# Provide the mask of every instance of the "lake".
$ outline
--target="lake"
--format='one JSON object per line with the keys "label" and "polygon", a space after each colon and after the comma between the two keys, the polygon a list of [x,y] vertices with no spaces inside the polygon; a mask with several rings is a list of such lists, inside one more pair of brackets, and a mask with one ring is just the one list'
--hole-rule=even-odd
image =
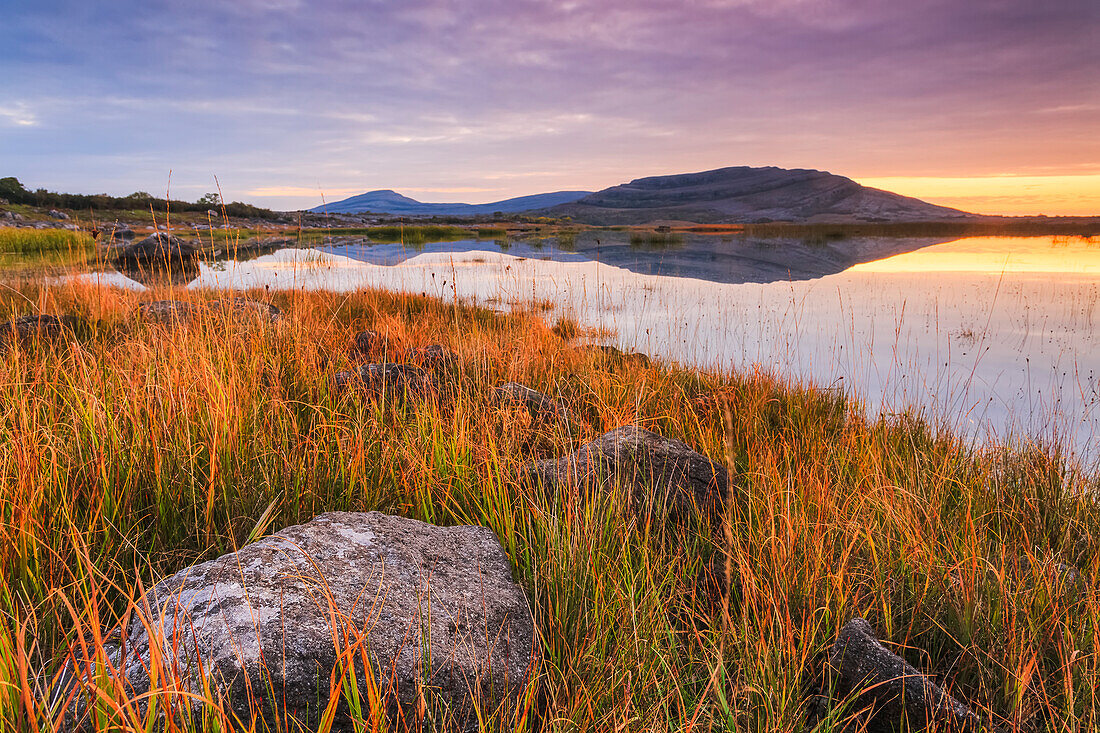
{"label": "lake", "polygon": [[[817,242],[697,235],[637,236],[603,231],[585,232],[570,241],[508,242],[465,240],[414,247],[337,238],[315,248],[281,250],[246,261],[204,263],[187,287],[354,289],[367,286],[467,300],[502,309],[541,303],[549,319],[572,318],[582,325],[608,329],[617,346],[709,371],[758,369],[841,391],[861,400],[872,414],[916,410],[932,421],[976,440],[1063,440],[1075,457],[1090,464],[1100,460],[1096,437],[1100,429],[1100,311],[1100,238],[1061,237],[933,239],[853,239]],[[80,276],[123,287],[143,287],[114,271]]]}

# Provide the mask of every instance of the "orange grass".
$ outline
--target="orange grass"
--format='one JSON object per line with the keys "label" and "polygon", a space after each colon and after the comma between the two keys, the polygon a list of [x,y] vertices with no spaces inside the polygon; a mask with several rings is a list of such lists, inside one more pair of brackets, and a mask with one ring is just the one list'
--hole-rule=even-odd
{"label": "orange grass", "polygon": [[[1065,465],[1056,447],[1017,446],[975,449],[907,415],[869,421],[843,397],[758,374],[704,375],[671,367],[612,363],[574,349],[532,311],[506,316],[418,297],[377,292],[268,294],[286,313],[282,322],[266,327],[208,319],[188,328],[143,327],[132,315],[138,300],[159,296],[68,285],[52,289],[26,283],[0,292],[0,317],[36,312],[79,313],[93,324],[73,343],[13,348],[0,355],[0,731],[52,731],[63,713],[49,692],[71,653],[102,662],[109,632],[131,617],[144,618],[139,593],[161,577],[328,510],[383,510],[439,524],[474,523],[496,532],[531,600],[544,658],[528,704],[518,715],[484,720],[488,730],[802,730],[835,632],[853,616],[864,615],[892,647],[1005,730],[1088,730],[1100,725],[1097,478]],[[524,486],[520,468],[534,457],[557,456],[613,427],[633,422],[681,440],[730,467],[734,485],[722,528],[710,527],[702,516],[676,524],[636,513],[614,493],[582,506]],[[400,345],[447,344],[462,358],[446,398],[392,405],[332,392],[330,374],[349,365],[349,337],[362,328],[378,330]],[[250,728],[218,705],[214,690],[186,693],[161,659],[154,692],[136,701],[111,669],[85,682],[96,701],[95,725],[104,730],[178,729],[190,693],[208,698],[191,726],[212,732]],[[489,390],[503,381],[518,381],[563,399],[584,423],[572,433],[535,434],[523,417],[496,407]],[[351,700],[362,640],[334,633],[345,665],[328,681],[332,711],[341,700],[357,713],[363,731],[388,724],[378,699]],[[838,730],[853,711],[841,705],[826,710],[817,730]],[[718,593],[706,578],[715,567],[729,572],[729,593]],[[1058,561],[1080,569],[1079,582],[1065,583],[1053,569]],[[218,293],[185,291],[169,296],[213,300]],[[283,715],[277,728],[295,731],[295,721]]]}

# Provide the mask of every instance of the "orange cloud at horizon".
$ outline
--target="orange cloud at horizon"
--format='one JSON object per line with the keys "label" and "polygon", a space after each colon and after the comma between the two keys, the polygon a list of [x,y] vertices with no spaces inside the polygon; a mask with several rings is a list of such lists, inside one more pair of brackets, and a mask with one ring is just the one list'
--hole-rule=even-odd
{"label": "orange cloud at horizon", "polygon": [[933,203],[982,214],[1020,216],[1044,214],[1050,216],[1100,216],[1100,174],[1036,176],[1009,175],[978,177],[872,177],[855,179],[861,184],[924,200]]}

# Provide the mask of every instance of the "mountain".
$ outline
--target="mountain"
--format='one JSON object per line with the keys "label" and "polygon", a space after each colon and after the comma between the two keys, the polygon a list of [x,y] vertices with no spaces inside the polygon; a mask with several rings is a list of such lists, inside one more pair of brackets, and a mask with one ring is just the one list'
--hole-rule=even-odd
{"label": "mountain", "polygon": [[698,173],[641,178],[550,208],[547,213],[553,216],[570,216],[582,223],[602,225],[639,224],[657,221],[682,221],[702,223],[732,223],[782,221],[814,223],[823,222],[935,221],[976,218],[976,215],[861,185],[848,178],[817,170],[743,167],[729,167]]}
{"label": "mountain", "polygon": [[519,197],[485,204],[443,203],[423,203],[389,190],[377,190],[354,196],[337,202],[325,204],[309,210],[315,213],[360,213],[367,212],[396,215],[423,216],[467,216],[490,215],[495,212],[512,213],[549,208],[575,201],[589,195],[590,191],[563,191]]}

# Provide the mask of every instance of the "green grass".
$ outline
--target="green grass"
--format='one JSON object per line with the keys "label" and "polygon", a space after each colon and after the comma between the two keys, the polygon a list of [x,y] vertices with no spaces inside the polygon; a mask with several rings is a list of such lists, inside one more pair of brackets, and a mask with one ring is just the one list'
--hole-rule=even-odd
{"label": "green grass", "polygon": [[92,237],[86,233],[57,229],[46,229],[12,228],[0,227],[0,267],[5,268],[19,267],[26,268],[83,263],[94,257],[95,247]]}
{"label": "green grass", "polygon": [[[138,586],[327,510],[378,510],[441,524],[472,523],[490,527],[500,539],[532,604],[544,656],[533,715],[542,730],[640,731],[687,730],[800,731],[808,695],[840,625],[860,614],[915,665],[938,676],[981,714],[1012,731],[1095,730],[1100,723],[1100,522],[1097,477],[1068,466],[1054,447],[974,449],[909,415],[867,421],[846,399],[752,372],[727,376],[609,361],[570,348],[571,328],[552,329],[530,312],[509,316],[424,298],[365,291],[347,294],[288,292],[273,296],[287,315],[279,326],[226,332],[215,320],[173,332],[136,326],[131,315],[139,297],[218,298],[211,292],[133,294],[68,286],[48,291],[26,283],[0,293],[0,318],[40,310],[78,313],[99,324],[78,347],[11,349],[0,355],[0,731],[51,730],[44,689],[77,633],[110,628],[125,611]],[[608,494],[587,505],[549,495],[520,481],[521,467],[532,458],[557,456],[613,427],[635,422],[685,442],[729,467],[735,483],[724,520],[714,529],[700,516],[678,523],[643,520],[620,494]],[[354,331],[377,329],[401,346],[446,343],[462,358],[450,399],[383,408],[359,395],[334,396],[328,377],[350,363],[346,345]],[[577,435],[534,433],[530,423],[493,405],[490,388],[514,380],[562,397],[582,421]],[[697,581],[709,566],[729,568],[731,591],[716,598]],[[120,726],[126,693],[103,682],[104,719]],[[1084,579],[1076,589],[1054,582],[1047,561],[1075,565]],[[515,730],[515,720],[488,720],[488,730]]]}

